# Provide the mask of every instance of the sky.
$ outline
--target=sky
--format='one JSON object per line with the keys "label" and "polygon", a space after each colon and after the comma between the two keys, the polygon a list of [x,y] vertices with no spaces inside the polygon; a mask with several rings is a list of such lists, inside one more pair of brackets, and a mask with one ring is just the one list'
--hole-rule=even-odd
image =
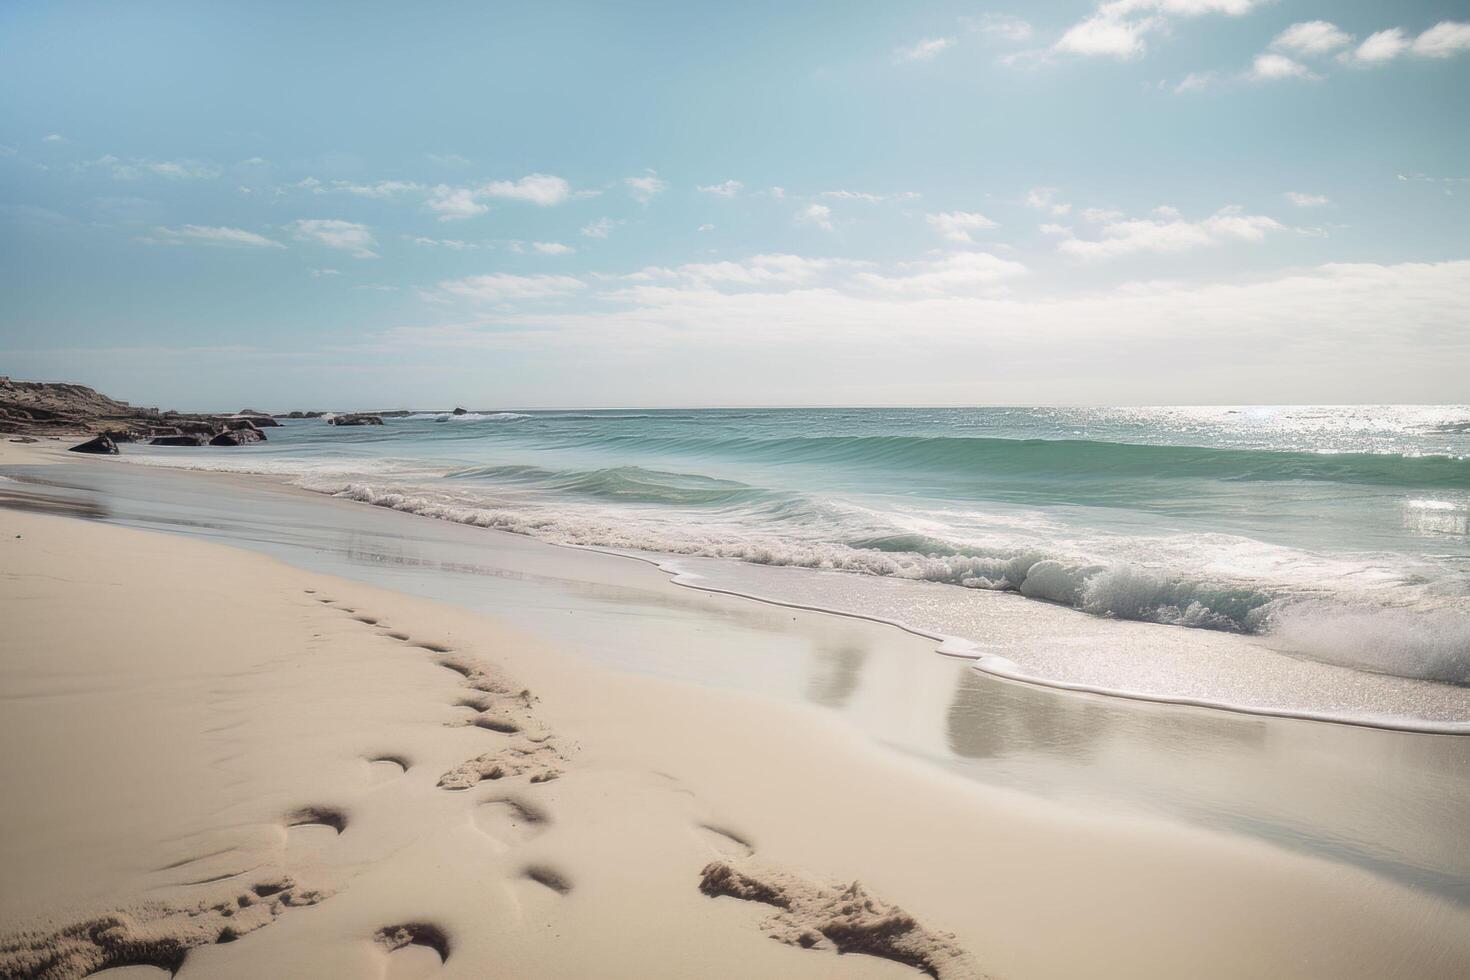
{"label": "sky", "polygon": [[1055,2],[432,3],[13,2],[0,4],[0,375],[81,382],[140,404],[191,409],[501,408],[744,405],[1347,403],[1470,402],[1470,1],[1126,0]]}

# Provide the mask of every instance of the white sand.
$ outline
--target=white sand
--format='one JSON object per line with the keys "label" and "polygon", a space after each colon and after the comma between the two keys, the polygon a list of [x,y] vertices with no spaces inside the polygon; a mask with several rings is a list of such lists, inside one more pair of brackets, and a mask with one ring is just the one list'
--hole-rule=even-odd
{"label": "white sand", "polygon": [[[952,977],[1462,977],[1470,974],[1470,911],[1346,866],[1165,822],[1081,817],[1042,801],[989,789],[872,744],[820,710],[590,668],[496,622],[452,607],[312,574],[234,549],[54,516],[0,510],[0,937],[0,976],[80,976],[112,954],[181,965],[186,977],[598,977],[915,976],[913,966],[832,948],[876,948]],[[700,891],[720,861],[746,886]],[[63,935],[67,927],[108,916],[114,927]],[[859,878],[868,897],[842,891]]]}

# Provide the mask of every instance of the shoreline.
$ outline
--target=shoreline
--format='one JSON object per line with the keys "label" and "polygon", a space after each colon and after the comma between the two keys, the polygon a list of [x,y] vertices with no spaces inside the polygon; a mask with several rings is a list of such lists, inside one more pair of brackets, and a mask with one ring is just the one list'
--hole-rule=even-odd
{"label": "shoreline", "polygon": [[[1055,676],[1022,666],[1005,655],[985,652],[983,641],[928,627],[898,615],[863,612],[857,607],[861,596],[844,605],[833,601],[804,601],[776,596],[754,584],[743,588],[708,578],[698,566],[749,565],[758,570],[786,572],[786,568],[723,558],[648,552],[550,540],[512,530],[423,513],[415,509],[357,499],[298,485],[289,476],[265,471],[202,468],[151,459],[122,457],[117,461],[138,466],[246,480],[259,480],[319,497],[469,526],[481,531],[530,538],[545,546],[639,561],[659,569],[674,585],[766,603],[774,606],[818,612],[883,624],[936,643],[936,653],[970,661],[974,668],[1000,679],[1061,691],[1134,701],[1392,731],[1455,736],[1470,735],[1470,695],[1462,685],[1409,677],[1322,661],[1269,647],[1261,637],[1163,624],[1095,617],[1069,606],[1027,596],[1023,601],[1038,607],[1029,615],[1051,617],[1051,629],[1070,622],[1074,631],[1124,628],[1141,635],[1169,636],[1158,631],[1187,630],[1188,637],[1171,636],[1171,646],[1182,649],[1191,643],[1220,645],[1221,655],[1266,657],[1257,667],[1271,667],[1282,674],[1273,686],[1284,690],[1329,681],[1348,691],[1362,678],[1385,688],[1379,696],[1393,692],[1405,704],[1413,702],[1417,690],[1459,703],[1450,708],[1451,717],[1429,718],[1402,713],[1381,714],[1359,707],[1344,706],[1334,711],[1256,703],[1245,700],[1141,689],[1085,679]],[[1009,602],[1021,598],[1014,593],[965,590],[969,595],[949,601]],[[861,585],[873,593],[889,580],[880,576]],[[1235,651],[1223,645],[1248,640],[1252,649]],[[1093,642],[1113,640],[1102,633]],[[799,572],[826,573],[822,570],[792,569]],[[931,584],[904,581],[903,586]],[[1112,642],[1131,642],[1123,637]]]}
{"label": "shoreline", "polygon": [[[1156,821],[1073,815],[1053,803],[978,786],[853,738],[844,724],[811,709],[676,682],[607,672],[504,629],[476,613],[284,566],[238,550],[103,524],[0,511],[5,526],[43,542],[72,585],[52,586],[56,603],[86,600],[89,574],[67,562],[94,555],[104,572],[136,555],[166,556],[168,594],[151,596],[137,588],[110,589],[137,617],[162,614],[155,631],[174,626],[167,611],[187,599],[198,569],[211,568],[229,596],[229,581],[267,583],[251,611],[256,626],[239,629],[246,648],[276,628],[266,626],[292,591],[308,633],[349,662],[367,654],[380,670],[428,671],[406,682],[410,694],[452,695],[464,676],[402,653],[391,631],[476,657],[530,684],[541,700],[533,710],[576,750],[562,777],[541,785],[511,776],[492,783],[498,797],[514,783],[514,796],[547,807],[533,792],[559,793],[584,783],[592,797],[577,802],[547,796],[558,807],[551,826],[568,835],[563,865],[578,862],[578,873],[562,868],[573,889],[558,899],[547,884],[511,885],[544,905],[521,904],[521,918],[492,944],[464,938],[477,931],[507,929],[482,920],[505,884],[474,897],[480,911],[467,922],[455,901],[438,901],[453,947],[442,968],[463,976],[488,967],[506,968],[506,959],[527,955],[516,975],[553,975],[574,965],[608,975],[678,975],[677,959],[668,953],[667,918],[651,934],[635,913],[614,916],[634,936],[623,940],[626,974],[597,957],[604,954],[588,937],[606,938],[610,902],[629,902],[626,877],[614,868],[596,869],[594,860],[612,859],[583,834],[616,819],[608,815],[629,806],[630,827],[683,814],[688,793],[646,790],[655,769],[673,776],[696,797],[701,819],[754,844],[770,881],[860,879],[873,895],[911,910],[927,928],[953,932],[982,972],[1012,977],[1066,975],[1080,970],[1094,976],[1240,975],[1301,956],[1299,929],[1311,932],[1312,956],[1323,973],[1370,975],[1418,955],[1419,976],[1450,975],[1470,960],[1470,949],[1442,946],[1470,917],[1466,907],[1417,895],[1360,871],[1232,838]],[[256,974],[271,963],[286,971],[315,963],[323,976],[394,961],[364,923],[386,919],[377,928],[415,914],[383,892],[385,881],[427,900],[437,886],[434,869],[403,858],[378,856],[382,868],[341,879],[328,855],[332,842],[346,843],[374,825],[369,802],[346,806],[346,831],[301,849],[282,826],[288,852],[315,850],[326,885],[337,892],[225,945],[211,944],[187,953],[183,977],[197,965],[211,977]],[[757,925],[770,909],[698,892],[700,861],[714,844],[672,845],[660,837],[653,853],[669,847],[681,853],[679,868],[641,898],[676,918],[706,947],[730,952],[729,975],[748,975],[753,961],[792,976],[904,976],[908,970],[872,956],[836,957],[768,940]],[[414,738],[457,740],[450,755],[472,747],[465,739],[499,737],[476,726],[445,726],[398,689],[378,690],[373,703],[431,724]],[[422,799],[389,825],[417,842],[394,854],[429,847],[413,820],[466,804],[470,798],[422,784]],[[264,826],[310,799],[290,800],[279,785],[209,833]],[[323,736],[339,760],[391,749],[380,716],[362,731]],[[576,939],[548,949],[527,923],[548,915]],[[1059,918],[1074,935],[1066,949],[1042,942],[1031,908],[1053,927]],[[249,671],[272,697],[286,696],[276,679],[290,658]],[[233,735],[246,760],[263,751],[247,724]],[[343,785],[350,774],[334,774],[325,784],[318,770],[291,777],[315,786]],[[1260,938],[1254,949],[1241,951],[1227,937],[1248,928]],[[113,831],[102,814],[90,831],[104,850]],[[270,710],[258,695],[237,695],[240,711]],[[42,849],[37,863],[68,862],[67,852]],[[31,626],[51,630],[34,613],[38,595],[6,598],[32,604]],[[1408,932],[1366,935],[1368,919],[1381,931],[1390,920]],[[268,787],[277,776],[263,770],[246,780],[249,786]],[[300,704],[322,693],[301,677]],[[1124,939],[1147,922],[1148,943]],[[204,628],[228,636],[233,618]],[[332,606],[305,597],[305,588],[336,601]],[[884,839],[882,855],[863,842]],[[1438,941],[1437,961],[1421,952]],[[376,789],[353,790],[367,802]],[[489,639],[491,657],[475,649]]]}

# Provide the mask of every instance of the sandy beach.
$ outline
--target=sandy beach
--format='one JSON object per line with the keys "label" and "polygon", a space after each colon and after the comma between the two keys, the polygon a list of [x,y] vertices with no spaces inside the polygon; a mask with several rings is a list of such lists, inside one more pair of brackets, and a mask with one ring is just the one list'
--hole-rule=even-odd
{"label": "sandy beach", "polygon": [[[4,779],[0,976],[52,978],[173,972],[182,977],[714,976],[1169,977],[1462,977],[1470,965],[1470,912],[1462,900],[1355,866],[1172,820],[1077,806],[975,781],[859,733],[832,711],[747,689],[723,689],[590,662],[558,645],[554,603],[521,622],[548,621],[542,633],[454,605],[295,567],[238,548],[14,507],[0,510]],[[908,657],[934,658],[932,644],[877,625],[782,609],[793,635],[866,633]],[[1407,768],[1417,754],[1457,766],[1458,738],[1357,731],[1390,740]],[[5,446],[5,465],[56,461],[54,448]],[[758,603],[712,596],[701,630],[724,629],[719,607]],[[1276,720],[1309,733],[1343,728]]]}

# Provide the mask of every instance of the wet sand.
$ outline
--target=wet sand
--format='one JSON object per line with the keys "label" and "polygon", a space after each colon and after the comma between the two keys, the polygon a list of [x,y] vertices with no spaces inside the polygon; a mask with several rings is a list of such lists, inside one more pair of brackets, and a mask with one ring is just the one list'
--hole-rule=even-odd
{"label": "wet sand", "polygon": [[[105,459],[51,467],[54,483],[114,482],[111,488],[4,487],[71,503],[92,519],[0,510],[4,769],[2,934],[28,929],[46,947],[66,925],[122,910],[186,949],[180,976],[322,975],[709,976],[904,976],[923,966],[953,976],[1461,976],[1470,966],[1470,930],[1462,833],[1470,745],[1464,740],[1129,703],[999,681],[933,654],[931,643],[876,625],[677,588],[648,566],[312,497],[256,481],[130,470]],[[914,916],[887,958],[833,955],[864,924],[838,922],[850,881],[861,879],[880,919],[896,904]],[[170,529],[263,551],[296,567],[236,548],[102,524],[100,520]],[[45,454],[8,452],[0,463],[42,462]]]}

